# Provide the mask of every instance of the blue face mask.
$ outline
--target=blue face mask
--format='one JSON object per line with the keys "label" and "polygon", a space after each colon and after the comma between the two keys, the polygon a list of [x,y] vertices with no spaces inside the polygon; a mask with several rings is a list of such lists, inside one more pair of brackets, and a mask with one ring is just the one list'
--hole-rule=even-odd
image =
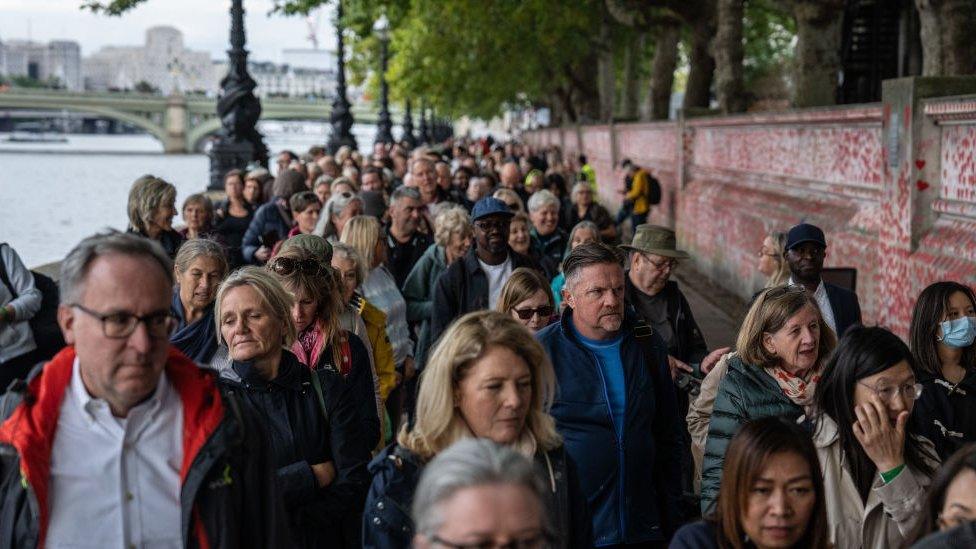
{"label": "blue face mask", "polygon": [[949,320],[940,323],[942,334],[941,342],[949,347],[958,348],[964,348],[972,345],[976,336],[976,317],[961,317],[961,318],[949,321]]}

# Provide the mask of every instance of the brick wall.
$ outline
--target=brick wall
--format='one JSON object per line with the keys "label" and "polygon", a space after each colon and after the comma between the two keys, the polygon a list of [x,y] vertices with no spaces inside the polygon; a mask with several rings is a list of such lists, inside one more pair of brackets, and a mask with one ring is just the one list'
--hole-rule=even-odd
{"label": "brick wall", "polygon": [[652,222],[675,227],[680,243],[693,254],[696,267],[714,281],[747,299],[764,283],[756,269],[757,253],[764,235],[806,221],[824,228],[828,242],[826,265],[858,269],[857,289],[866,322],[885,325],[906,336],[915,298],[923,288],[934,281],[950,279],[976,285],[976,95],[944,97],[952,93],[976,93],[975,78],[917,79],[886,81],[883,103],[790,111],[779,113],[684,119],[674,122],[556,128],[527,133],[525,141],[539,145],[560,145],[569,154],[585,153],[597,172],[601,198],[606,204],[619,205],[620,181],[611,168],[625,157],[650,169],[662,184],[662,204],[652,213]]}

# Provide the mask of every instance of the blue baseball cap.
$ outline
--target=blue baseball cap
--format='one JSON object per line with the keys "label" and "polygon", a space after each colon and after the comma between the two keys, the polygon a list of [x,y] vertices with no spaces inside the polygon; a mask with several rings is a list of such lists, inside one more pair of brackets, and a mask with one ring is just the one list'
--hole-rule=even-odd
{"label": "blue baseball cap", "polygon": [[793,227],[789,231],[785,247],[785,251],[790,250],[799,245],[808,242],[814,242],[825,248],[827,247],[823,231],[818,227],[814,225],[806,223],[802,223]]}
{"label": "blue baseball cap", "polygon": [[472,210],[472,221],[476,221],[483,218],[494,215],[501,215],[512,218],[514,214],[502,200],[492,197],[486,197],[479,200],[474,206]]}

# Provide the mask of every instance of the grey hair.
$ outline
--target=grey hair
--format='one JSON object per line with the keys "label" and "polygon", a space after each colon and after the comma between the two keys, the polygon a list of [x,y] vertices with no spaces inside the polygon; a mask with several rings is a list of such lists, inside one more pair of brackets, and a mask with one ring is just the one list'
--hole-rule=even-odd
{"label": "grey hair", "polygon": [[577,193],[583,190],[592,190],[588,182],[583,181],[579,181],[573,185],[571,192],[571,197],[573,202],[576,203],[576,197]]}
{"label": "grey hair", "polygon": [[447,500],[463,489],[487,485],[515,485],[527,488],[538,500],[543,532],[551,532],[544,506],[545,487],[532,462],[527,458],[511,448],[499,445],[488,439],[464,438],[440,453],[424,468],[414,495],[412,511],[416,532],[429,538],[436,535],[443,523],[442,506]]}
{"label": "grey hair", "polygon": [[181,274],[186,272],[194,261],[201,257],[209,257],[217,260],[221,268],[221,276],[226,275],[228,270],[228,264],[225,252],[221,245],[211,239],[197,238],[188,240],[181,245],[176,255],[174,262],[176,272]]}
{"label": "grey hair", "polygon": [[420,190],[415,187],[409,187],[405,185],[402,185],[392,192],[390,199],[390,203],[393,204],[403,198],[410,198],[416,200],[421,200]]}
{"label": "grey hair", "polygon": [[347,243],[337,242],[332,243],[333,257],[348,260],[353,262],[356,268],[357,282],[356,286],[358,287],[364,279],[363,262],[362,258],[357,249]]}
{"label": "grey hair", "polygon": [[167,203],[175,203],[177,193],[175,187],[161,178],[151,175],[144,175],[135,180],[130,189],[127,205],[127,211],[130,227],[144,234],[148,233],[148,226],[158,208]]}
{"label": "grey hair", "polygon": [[363,202],[356,194],[345,192],[340,192],[338,193],[333,193],[322,209],[319,221],[313,233],[319,236],[326,237],[334,235],[337,237],[340,235],[335,234],[335,228],[331,219],[333,215],[338,215],[350,204],[356,201]]}
{"label": "grey hair", "polygon": [[560,209],[560,201],[552,192],[546,189],[542,189],[532,194],[529,198],[527,205],[528,211],[533,212],[548,206],[551,205],[555,206],[557,211]]}
{"label": "grey hair", "polygon": [[565,277],[565,288],[572,290],[578,282],[584,268],[589,266],[601,264],[612,264],[621,265],[621,256],[617,250],[605,244],[598,242],[587,242],[578,246],[571,251],[563,261],[563,270]]}
{"label": "grey hair", "polygon": [[161,246],[155,241],[133,234],[112,230],[93,235],[84,239],[70,251],[60,265],[59,285],[60,303],[67,304],[80,302],[89,269],[92,263],[99,257],[107,255],[121,255],[147,258],[157,263],[171,286],[174,282],[173,264]]}
{"label": "grey hair", "polygon": [[333,182],[333,178],[329,175],[323,173],[323,174],[318,176],[315,180],[313,187],[313,190],[321,185],[326,185],[330,186],[330,192],[331,190],[331,183]]}

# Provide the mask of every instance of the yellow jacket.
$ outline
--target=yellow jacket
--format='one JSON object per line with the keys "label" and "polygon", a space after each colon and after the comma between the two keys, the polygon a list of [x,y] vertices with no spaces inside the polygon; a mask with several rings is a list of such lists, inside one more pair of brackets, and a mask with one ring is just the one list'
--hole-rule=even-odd
{"label": "yellow jacket", "polygon": [[633,177],[631,189],[627,194],[625,198],[633,202],[633,212],[636,214],[643,214],[648,212],[649,207],[647,197],[649,190],[649,177],[646,171],[642,169],[638,169]]}
{"label": "yellow jacket", "polygon": [[385,403],[388,396],[396,385],[396,375],[392,347],[387,336],[385,327],[386,323],[386,314],[363,298],[359,298],[358,309],[366,327],[368,339],[373,351],[374,365],[379,384],[380,399]]}

